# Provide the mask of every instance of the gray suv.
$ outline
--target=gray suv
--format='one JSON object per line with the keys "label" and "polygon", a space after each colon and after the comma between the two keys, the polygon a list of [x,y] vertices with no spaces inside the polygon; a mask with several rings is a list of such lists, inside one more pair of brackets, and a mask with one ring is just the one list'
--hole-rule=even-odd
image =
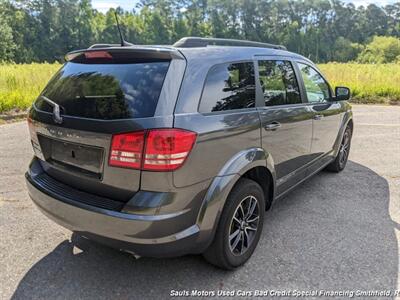
{"label": "gray suv", "polygon": [[199,38],[183,38],[172,46],[141,46],[97,45],[67,54],[65,64],[51,80],[30,109],[28,121],[34,155],[26,176],[30,197],[45,215],[79,235],[140,256],[163,257],[202,253],[209,262],[222,268],[232,269],[245,263],[252,254],[260,238],[265,210],[299,184],[322,169],[338,172],[344,169],[349,153],[353,124],[348,88],[336,87],[335,93],[313,63],[305,57],[289,52],[282,46],[246,41]]}

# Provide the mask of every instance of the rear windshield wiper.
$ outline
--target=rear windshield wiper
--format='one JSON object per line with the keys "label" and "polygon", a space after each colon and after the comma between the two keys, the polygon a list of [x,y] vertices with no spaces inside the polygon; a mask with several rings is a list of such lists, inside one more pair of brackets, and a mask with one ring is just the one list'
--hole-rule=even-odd
{"label": "rear windshield wiper", "polygon": [[93,98],[115,98],[118,96],[114,95],[87,95],[85,96],[77,96],[74,98],[90,98],[88,99]]}
{"label": "rear windshield wiper", "polygon": [[53,121],[54,119],[55,123],[60,124],[63,122],[63,118],[61,116],[60,110],[60,106],[56,103],[50,99],[43,95],[40,95],[41,98],[47,103],[51,106],[53,107]]}

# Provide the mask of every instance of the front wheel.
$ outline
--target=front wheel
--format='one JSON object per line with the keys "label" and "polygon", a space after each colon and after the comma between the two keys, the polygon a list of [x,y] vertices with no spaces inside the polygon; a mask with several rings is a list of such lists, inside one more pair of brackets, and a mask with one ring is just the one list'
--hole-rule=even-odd
{"label": "front wheel", "polygon": [[250,258],[258,243],[262,229],[265,210],[265,203],[263,190],[255,181],[245,178],[240,179],[231,192],[228,197],[218,225],[215,237],[211,245],[203,255],[209,262],[221,268],[231,270],[243,264]]}
{"label": "front wheel", "polygon": [[342,171],[345,167],[347,163],[350,150],[352,134],[352,130],[350,126],[347,126],[343,135],[343,136],[339,149],[339,151],[334,161],[327,166],[326,169],[333,172],[338,172]]}

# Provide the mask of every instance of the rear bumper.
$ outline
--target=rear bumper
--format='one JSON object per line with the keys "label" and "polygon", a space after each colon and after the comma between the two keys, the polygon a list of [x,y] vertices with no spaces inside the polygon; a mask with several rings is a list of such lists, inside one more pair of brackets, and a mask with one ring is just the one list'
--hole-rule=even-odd
{"label": "rear bumper", "polygon": [[86,237],[122,250],[127,250],[142,256],[161,257],[179,256],[190,253],[198,253],[203,251],[205,245],[201,245],[198,241],[200,231],[198,225],[194,224],[182,230],[182,224],[186,224],[189,215],[187,210],[169,214],[157,215],[144,215],[123,213],[83,204],[48,191],[35,180],[35,176],[27,172],[25,176],[30,197],[40,210],[48,217],[60,225]]}

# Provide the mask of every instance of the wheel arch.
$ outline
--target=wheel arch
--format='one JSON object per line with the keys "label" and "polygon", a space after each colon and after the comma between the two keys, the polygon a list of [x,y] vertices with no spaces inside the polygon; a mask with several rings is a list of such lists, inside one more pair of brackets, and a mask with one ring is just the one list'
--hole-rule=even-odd
{"label": "wheel arch", "polygon": [[352,131],[353,131],[354,128],[353,119],[354,118],[350,118],[347,123],[348,127],[349,125]]}
{"label": "wheel arch", "polygon": [[272,156],[262,148],[252,148],[240,152],[229,160],[221,170],[218,176],[225,176],[231,174],[235,174],[240,175],[234,181],[229,191],[234,187],[241,177],[251,179],[258,183],[262,187],[265,196],[265,200],[269,200],[272,204],[274,197],[276,173],[275,172],[274,162]]}
{"label": "wheel arch", "polygon": [[338,134],[337,138],[334,145],[334,156],[336,157],[337,154],[339,150],[340,143],[342,140],[345,130],[348,125],[351,127],[353,133],[354,127],[352,110],[348,110],[344,115]]}
{"label": "wheel arch", "polygon": [[[271,155],[262,148],[251,148],[238,153],[229,160],[220,171],[218,175],[213,179],[203,200],[197,220],[200,231],[198,243],[208,246],[211,242],[214,236],[217,225],[218,225],[220,216],[225,205],[226,200],[229,194],[240,178],[245,177],[253,180],[260,184],[269,202],[266,202],[266,207],[270,207],[275,195],[275,174],[274,163]],[[263,179],[268,179],[267,184],[263,184]]]}
{"label": "wheel arch", "polygon": [[[262,166],[258,166],[249,170],[240,177],[240,178],[244,177],[252,180],[258,183],[261,187],[264,193],[265,207],[267,211],[271,206],[274,198],[274,187],[272,174],[267,167]],[[237,182],[236,182],[234,186],[235,186]]]}

